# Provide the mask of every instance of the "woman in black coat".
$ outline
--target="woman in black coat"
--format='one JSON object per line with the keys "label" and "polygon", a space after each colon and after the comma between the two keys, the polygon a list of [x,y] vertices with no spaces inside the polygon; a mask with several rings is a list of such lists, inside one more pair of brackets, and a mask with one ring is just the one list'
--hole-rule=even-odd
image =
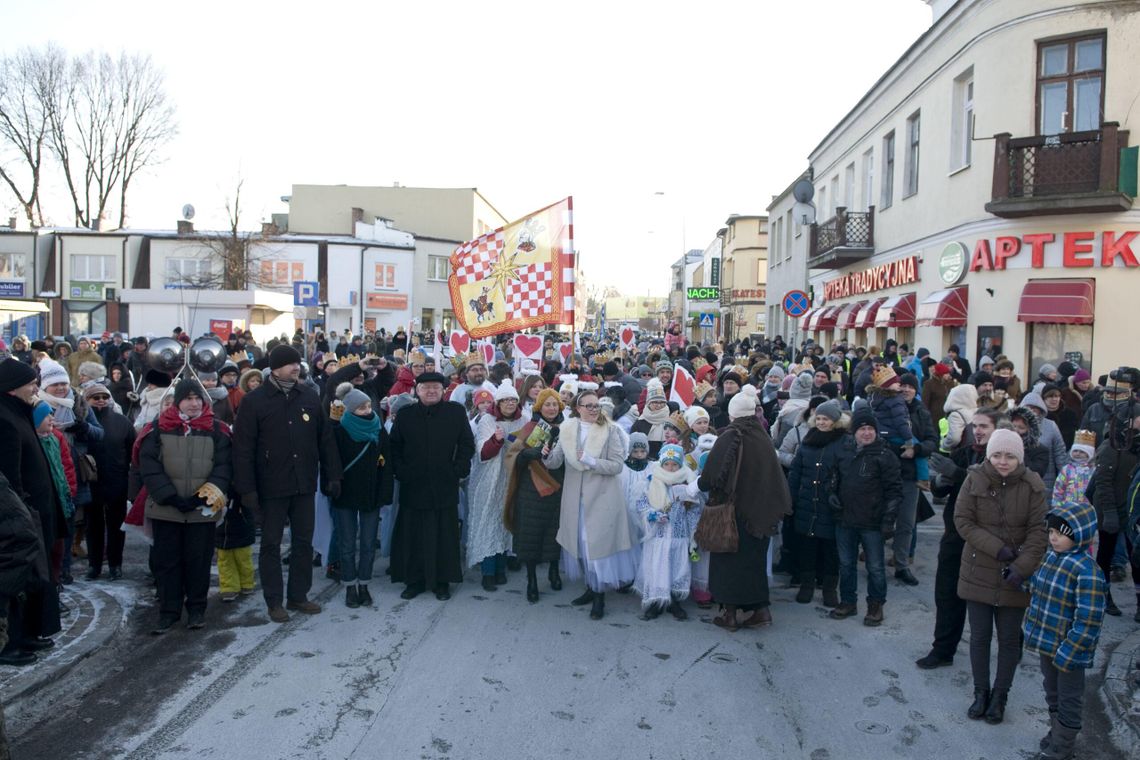
{"label": "woman in black coat", "polygon": [[[548,579],[553,590],[560,590],[562,586],[558,565],[561,551],[556,539],[561,513],[561,486],[565,473],[565,466],[549,469],[542,464],[542,447],[556,441],[564,407],[556,390],[545,389],[537,396],[532,421],[511,435],[514,440],[508,448],[505,465],[511,466],[505,502],[504,521],[514,537],[513,550],[527,569],[527,600],[532,603],[538,602],[537,564],[549,563]],[[535,435],[535,445],[528,445],[528,440],[539,428],[546,428],[544,434]]]}
{"label": "woman in black coat", "polygon": [[92,581],[101,575],[105,546],[110,578],[116,580],[122,577],[122,564],[125,533],[120,529],[126,514],[127,484],[131,453],[137,433],[128,419],[111,408],[111,392],[100,383],[85,386],[84,395],[104,431],[103,439],[90,447],[97,463],[98,479],[91,484],[92,501],[86,514],[89,570],[85,577]]}
{"label": "woman in black coat", "polygon": [[794,504],[794,522],[797,535],[800,589],[796,597],[798,603],[809,604],[812,600],[818,576],[822,581],[824,607],[838,606],[838,561],[835,514],[831,501],[836,492],[841,459],[848,454],[845,444],[846,430],[849,418],[834,399],[816,407],[815,426],[805,436],[795,456],[789,475],[789,484]]}
{"label": "woman in black coat", "polygon": [[372,606],[372,598],[367,586],[371,579],[380,519],[379,507],[392,502],[393,486],[392,469],[389,463],[389,436],[372,408],[371,399],[362,391],[353,388],[344,398],[345,412],[333,430],[343,470],[340,493],[331,500],[340,560],[340,579],[346,586],[346,607]]}

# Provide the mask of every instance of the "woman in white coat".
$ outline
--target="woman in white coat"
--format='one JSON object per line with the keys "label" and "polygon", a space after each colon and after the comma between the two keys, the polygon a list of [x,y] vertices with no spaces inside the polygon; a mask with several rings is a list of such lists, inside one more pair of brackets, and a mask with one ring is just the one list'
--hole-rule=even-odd
{"label": "woman in white coat", "polygon": [[604,616],[604,594],[607,589],[618,589],[635,580],[637,567],[621,475],[624,465],[625,453],[622,432],[600,412],[599,398],[596,390],[583,390],[573,400],[573,416],[561,425],[559,438],[553,448],[544,448],[544,462],[551,470],[565,464],[565,478],[562,489],[560,521],[557,540],[563,551],[564,570],[571,581],[583,576],[587,586],[586,592],[571,602],[575,605],[592,604],[590,618],[597,620]]}

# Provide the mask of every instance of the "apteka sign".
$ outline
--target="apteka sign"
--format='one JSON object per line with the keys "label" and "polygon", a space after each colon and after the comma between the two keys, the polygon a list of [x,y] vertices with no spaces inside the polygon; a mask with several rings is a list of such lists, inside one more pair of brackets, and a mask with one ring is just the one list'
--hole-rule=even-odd
{"label": "apteka sign", "polygon": [[824,300],[828,302],[837,299],[913,283],[919,280],[918,256],[912,256],[873,267],[863,271],[854,272],[824,283]]}

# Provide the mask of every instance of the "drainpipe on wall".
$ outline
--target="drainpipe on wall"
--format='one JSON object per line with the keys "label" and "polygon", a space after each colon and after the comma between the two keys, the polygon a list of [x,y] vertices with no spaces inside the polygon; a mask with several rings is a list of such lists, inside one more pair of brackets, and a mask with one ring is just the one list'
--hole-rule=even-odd
{"label": "drainpipe on wall", "polygon": [[365,296],[364,289],[364,264],[365,252],[368,246],[361,246],[360,255],[360,275],[358,295],[359,319],[359,329],[363,333],[364,325]]}

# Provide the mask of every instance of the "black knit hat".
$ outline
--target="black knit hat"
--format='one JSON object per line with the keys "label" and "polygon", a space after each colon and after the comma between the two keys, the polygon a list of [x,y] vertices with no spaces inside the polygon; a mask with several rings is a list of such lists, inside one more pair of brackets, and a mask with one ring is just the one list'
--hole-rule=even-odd
{"label": "black knit hat", "polygon": [[36,373],[31,366],[14,358],[8,358],[0,362],[0,392],[8,392],[24,386],[38,379]]}
{"label": "black knit hat", "polygon": [[1059,514],[1052,513],[1047,515],[1046,520],[1047,528],[1056,530],[1059,533],[1071,539],[1075,538],[1075,532],[1071,525]]}
{"label": "black knit hat", "polygon": [[171,386],[172,381],[169,374],[153,369],[149,369],[145,375],[145,382],[149,385],[161,388],[167,388]]}
{"label": "black knit hat", "polygon": [[913,373],[904,373],[899,376],[900,385],[903,385],[911,387],[916,391],[920,390],[918,379]]}
{"label": "black knit hat", "polygon": [[611,360],[604,363],[601,373],[603,377],[610,377],[617,376],[620,372],[617,363]]}
{"label": "black knit hat", "polygon": [[867,426],[874,427],[877,432],[878,426],[875,417],[869,406],[864,404],[862,405],[853,413],[850,428],[853,431],[857,431],[860,427]]}
{"label": "black knit hat", "polygon": [[299,364],[302,360],[301,354],[296,349],[289,345],[282,344],[277,346],[270,352],[269,359],[269,366],[272,371],[288,365],[295,364]]}
{"label": "black knit hat", "polygon": [[976,387],[980,386],[986,383],[993,383],[994,380],[993,375],[986,371],[979,370],[972,376],[972,384]]}
{"label": "black knit hat", "polygon": [[176,406],[192,394],[196,395],[205,402],[208,397],[207,393],[197,381],[191,378],[186,378],[181,380],[175,385],[174,396],[174,402]]}

